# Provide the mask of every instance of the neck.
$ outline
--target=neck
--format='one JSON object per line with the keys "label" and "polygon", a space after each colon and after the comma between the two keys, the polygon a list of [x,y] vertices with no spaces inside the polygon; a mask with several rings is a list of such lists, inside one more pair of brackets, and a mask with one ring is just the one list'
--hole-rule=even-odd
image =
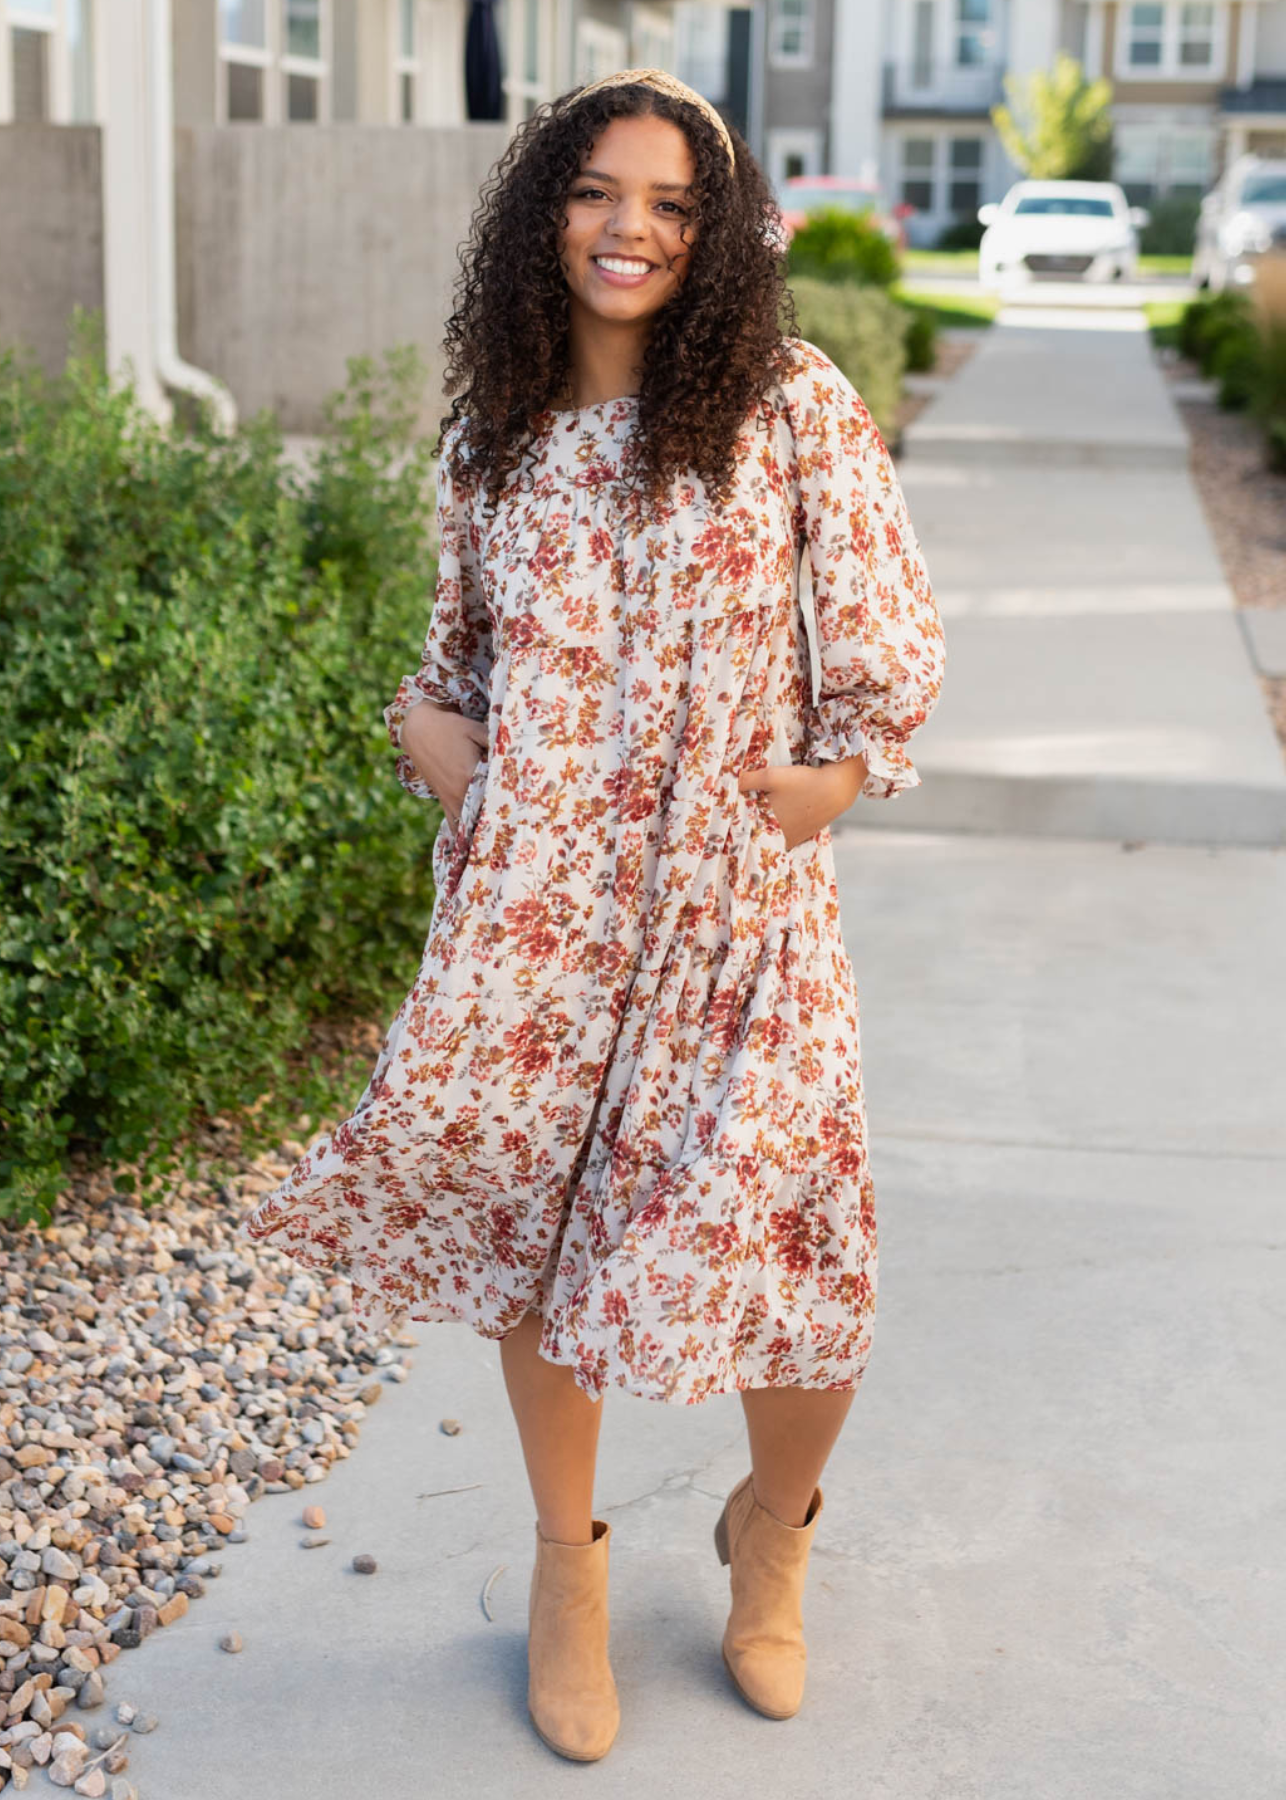
{"label": "neck", "polygon": [[614,323],[591,313],[573,298],[571,303],[568,388],[572,407],[593,406],[639,390],[644,358],[651,327],[651,319]]}

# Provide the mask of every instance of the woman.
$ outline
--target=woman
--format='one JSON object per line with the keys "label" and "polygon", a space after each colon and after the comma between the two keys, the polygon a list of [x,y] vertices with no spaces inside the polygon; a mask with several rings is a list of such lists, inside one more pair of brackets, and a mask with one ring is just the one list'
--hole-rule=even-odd
{"label": "woman", "polygon": [[[941,626],[891,461],[861,399],[825,354],[787,334],[780,219],[759,168],[707,102],[666,74],[643,69],[592,83],[544,107],[515,135],[476,214],[448,338],[452,405],[439,463],[441,564],[422,662],[385,711],[403,785],[446,810],[433,850],[436,897],[423,962],[353,1117],[319,1141],[241,1227],[311,1265],[346,1264],[359,1321],[460,1319],[497,1341],[538,1516],[529,1610],[529,1708],[541,1737],[564,1756],[592,1761],[611,1746],[620,1715],[607,1649],[608,1524],[592,1516],[600,1401],[608,1385],[682,1405],[741,1391],[752,1467],[730,1494],[714,1531],[733,1597],[722,1652],[737,1690],[768,1717],[791,1717],[804,1691],[801,1589],[823,1496],[818,1481],[868,1359],[876,1289],[876,1243],[852,966],[843,946],[829,825],[861,794],[882,799],[919,782],[906,743],[936,700],[944,669]],[[812,640],[794,590],[801,546],[813,570]]]}

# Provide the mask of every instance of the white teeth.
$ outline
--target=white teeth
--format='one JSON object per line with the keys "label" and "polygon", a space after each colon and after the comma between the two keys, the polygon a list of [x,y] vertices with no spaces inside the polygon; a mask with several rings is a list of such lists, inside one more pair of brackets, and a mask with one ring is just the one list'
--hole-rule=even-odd
{"label": "white teeth", "polygon": [[639,275],[648,272],[651,266],[647,261],[632,261],[627,259],[611,257],[597,257],[593,259],[602,267],[610,271],[628,275]]}

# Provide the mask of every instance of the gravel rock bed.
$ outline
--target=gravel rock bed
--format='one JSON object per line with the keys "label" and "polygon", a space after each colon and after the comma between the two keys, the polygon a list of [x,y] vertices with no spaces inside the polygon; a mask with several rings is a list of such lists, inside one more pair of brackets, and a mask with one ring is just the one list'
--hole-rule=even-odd
{"label": "gravel rock bed", "polygon": [[183,1182],[167,1202],[143,1207],[99,1177],[80,1183],[51,1226],[0,1224],[0,1788],[22,1789],[42,1765],[54,1784],[87,1796],[136,1800],[126,1770],[130,1738],[158,1723],[122,1702],[112,1723],[89,1731],[106,1700],[105,1670],[124,1651],[182,1617],[221,1571],[220,1550],[245,1540],[247,1509],[259,1495],[313,1486],[351,1452],[368,1409],[411,1365],[392,1345],[415,1345],[409,1333],[375,1341],[355,1327],[346,1278],[301,1269],[282,1254],[234,1242],[235,1224],[286,1164],[267,1157],[213,1195]]}

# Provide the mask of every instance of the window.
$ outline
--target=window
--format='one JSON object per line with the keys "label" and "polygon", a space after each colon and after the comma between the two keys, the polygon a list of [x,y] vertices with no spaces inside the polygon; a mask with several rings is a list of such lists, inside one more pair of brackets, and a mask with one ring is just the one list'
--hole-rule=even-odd
{"label": "window", "polygon": [[397,53],[395,58],[394,71],[396,86],[396,117],[403,123],[413,123],[416,116],[416,93],[419,74],[417,0],[399,0]]}
{"label": "window", "polygon": [[1117,74],[1121,76],[1218,79],[1222,74],[1225,57],[1226,7],[1213,0],[1136,0],[1127,8],[1117,56]]}
{"label": "window", "polygon": [[1214,167],[1216,133],[1208,127],[1166,125],[1127,121],[1117,125],[1114,137],[1113,178],[1120,184],[1131,204],[1147,204],[1160,193],[1178,190],[1200,195],[1209,186]]}
{"label": "window", "polygon": [[1014,208],[1015,214],[1030,215],[1088,217],[1111,217],[1113,213],[1112,202],[1106,198],[1029,195],[1018,200]]}
{"label": "window", "polygon": [[931,85],[933,78],[933,56],[935,0],[916,0],[914,12],[911,69],[911,83],[914,88],[925,88]]}
{"label": "window", "polygon": [[934,206],[934,178],[935,144],[932,138],[905,138],[902,145],[901,201],[919,211],[932,211]]}
{"label": "window", "polygon": [[768,29],[768,53],[770,65],[777,68],[808,67],[812,65],[814,32],[813,0],[771,0]]}
{"label": "window", "polygon": [[950,174],[948,204],[951,213],[961,215],[975,215],[981,203],[983,142],[976,138],[954,138],[950,140],[949,153]]}
{"label": "window", "polygon": [[319,122],[329,115],[329,6],[325,0],[220,0],[219,12],[222,77],[222,115],[228,122]]}
{"label": "window", "polygon": [[988,61],[992,38],[990,26],[990,0],[956,0],[956,40],[955,59],[957,66],[972,67],[983,65]]}

